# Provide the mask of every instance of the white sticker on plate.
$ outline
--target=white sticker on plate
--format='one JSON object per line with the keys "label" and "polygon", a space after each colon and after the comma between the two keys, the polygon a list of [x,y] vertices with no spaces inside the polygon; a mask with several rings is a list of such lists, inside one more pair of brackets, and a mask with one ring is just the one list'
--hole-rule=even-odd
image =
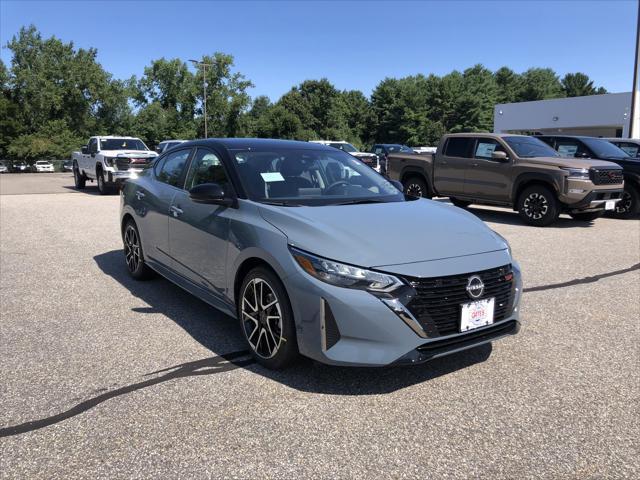
{"label": "white sticker on plate", "polygon": [[284,179],[280,172],[264,172],[266,173],[261,173],[261,175],[264,181],[268,183],[273,182],[285,181],[284,180]]}

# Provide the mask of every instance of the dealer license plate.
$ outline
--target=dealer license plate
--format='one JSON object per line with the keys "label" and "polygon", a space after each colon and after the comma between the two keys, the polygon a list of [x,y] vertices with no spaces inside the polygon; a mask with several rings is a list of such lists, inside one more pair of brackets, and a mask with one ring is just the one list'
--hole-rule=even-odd
{"label": "dealer license plate", "polygon": [[613,210],[615,207],[615,202],[613,201],[606,201],[605,204],[605,210]]}
{"label": "dealer license plate", "polygon": [[460,331],[463,332],[475,329],[484,326],[492,324],[494,321],[494,314],[495,298],[491,298],[472,302],[461,305],[461,314]]}

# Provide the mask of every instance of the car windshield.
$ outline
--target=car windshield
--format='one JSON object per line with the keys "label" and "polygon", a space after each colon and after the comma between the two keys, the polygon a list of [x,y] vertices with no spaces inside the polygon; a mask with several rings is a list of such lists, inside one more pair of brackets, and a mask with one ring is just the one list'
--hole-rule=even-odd
{"label": "car windshield", "polygon": [[414,153],[414,150],[407,146],[403,145],[388,145],[387,147],[388,151],[392,153],[396,152],[405,153]]}
{"label": "car windshield", "polygon": [[47,161],[37,161],[36,164],[39,165],[47,165],[50,163]]}
{"label": "car windshield", "polygon": [[346,152],[349,153],[358,151],[354,146],[348,143],[329,143],[329,146],[333,147]]}
{"label": "car windshield", "polygon": [[404,195],[390,182],[355,157],[338,150],[309,149],[253,150],[232,152],[240,179],[250,199],[258,202],[290,206],[311,206],[404,201]]}
{"label": "car windshield", "polygon": [[560,155],[551,147],[537,138],[524,136],[510,136],[503,138],[507,143],[515,152],[517,156],[523,158],[546,157],[559,157]]}
{"label": "car windshield", "polygon": [[629,156],[625,151],[605,140],[594,138],[582,138],[582,141],[596,154],[598,158],[604,159],[611,158],[616,158],[625,157]]}
{"label": "car windshield", "polygon": [[146,146],[142,141],[138,139],[118,138],[112,138],[108,139],[100,139],[100,150],[141,150],[145,151],[149,149]]}

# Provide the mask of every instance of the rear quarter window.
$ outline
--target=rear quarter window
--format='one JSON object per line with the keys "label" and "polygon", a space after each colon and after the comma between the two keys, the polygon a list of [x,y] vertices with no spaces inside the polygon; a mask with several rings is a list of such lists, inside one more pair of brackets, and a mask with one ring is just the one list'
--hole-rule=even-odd
{"label": "rear quarter window", "polygon": [[447,143],[444,150],[444,156],[470,158],[471,154],[471,146],[475,139],[468,137],[453,137],[448,139]]}

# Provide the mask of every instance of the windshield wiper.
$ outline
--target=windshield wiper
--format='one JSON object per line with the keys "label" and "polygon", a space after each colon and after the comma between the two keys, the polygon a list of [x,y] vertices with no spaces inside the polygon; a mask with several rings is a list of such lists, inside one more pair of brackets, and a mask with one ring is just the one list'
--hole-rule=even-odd
{"label": "windshield wiper", "polygon": [[283,201],[277,201],[263,200],[259,202],[261,203],[270,205],[281,206],[298,207],[302,205]]}
{"label": "windshield wiper", "polygon": [[356,199],[358,200],[353,200],[345,202],[333,204],[334,205],[348,205],[363,204],[384,203],[389,203],[383,200],[373,199]]}

